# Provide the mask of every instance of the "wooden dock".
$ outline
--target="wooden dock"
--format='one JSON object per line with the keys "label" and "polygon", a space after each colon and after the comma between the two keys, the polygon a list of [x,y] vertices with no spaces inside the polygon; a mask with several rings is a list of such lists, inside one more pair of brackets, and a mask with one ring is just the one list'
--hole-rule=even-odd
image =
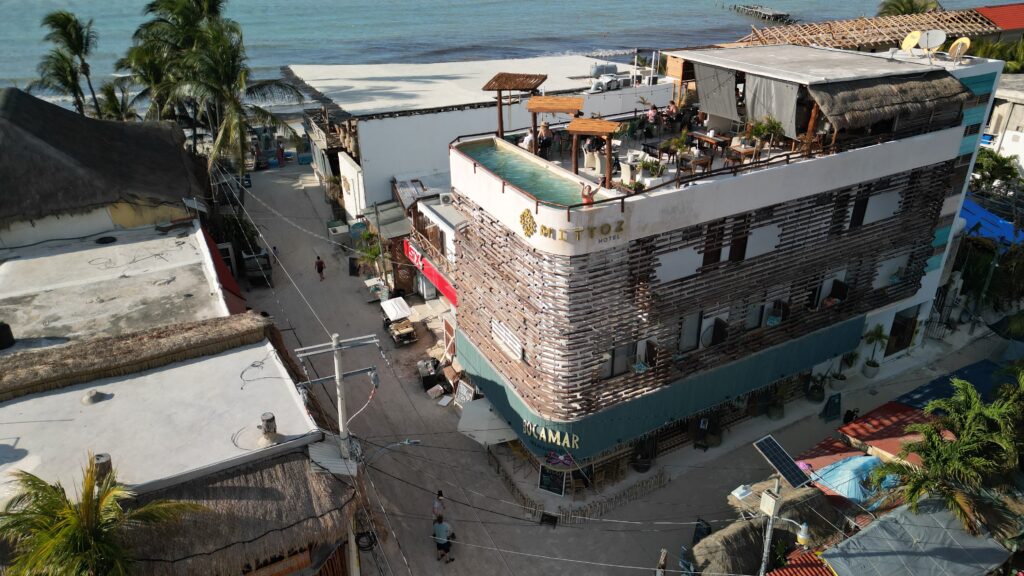
{"label": "wooden dock", "polygon": [[742,14],[760,19],[762,20],[784,24],[792,24],[796,22],[788,13],[777,11],[758,5],[733,5],[732,9]]}

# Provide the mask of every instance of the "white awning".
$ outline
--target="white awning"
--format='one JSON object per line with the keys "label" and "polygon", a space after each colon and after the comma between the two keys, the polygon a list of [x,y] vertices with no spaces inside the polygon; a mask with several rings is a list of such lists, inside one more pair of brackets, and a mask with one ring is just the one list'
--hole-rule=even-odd
{"label": "white awning", "polygon": [[488,400],[482,398],[473,401],[463,406],[461,418],[458,425],[458,431],[464,434],[482,445],[495,445],[511,441],[517,438],[516,434],[503,418],[496,412]]}
{"label": "white awning", "polygon": [[411,309],[401,296],[400,297],[392,298],[381,303],[382,308],[390,321],[396,321],[401,319],[408,318],[411,314]]}

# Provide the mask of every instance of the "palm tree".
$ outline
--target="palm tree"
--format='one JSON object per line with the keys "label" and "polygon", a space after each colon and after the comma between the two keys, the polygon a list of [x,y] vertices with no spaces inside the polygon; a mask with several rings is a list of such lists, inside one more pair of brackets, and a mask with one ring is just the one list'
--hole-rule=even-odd
{"label": "palm tree", "polygon": [[257,104],[282,99],[302,101],[301,91],[280,79],[252,80],[241,33],[233,22],[212,21],[205,26],[201,48],[186,54],[183,67],[185,76],[178,89],[179,93],[194,99],[202,108],[207,121],[215,128],[215,140],[209,158],[210,165],[224,158],[229,158],[235,162],[241,177],[244,173],[250,126],[254,125],[273,126],[293,134],[291,127]]}
{"label": "palm tree", "polygon": [[167,57],[166,52],[146,43],[138,43],[128,49],[127,54],[115,63],[115,68],[119,71],[128,73],[128,77],[133,84],[141,88],[131,100],[130,105],[134,107],[144,101],[149,101],[149,107],[145,115],[146,119],[162,120],[164,109],[167,104],[167,93],[171,60]]}
{"label": "palm tree", "polygon": [[201,40],[203,27],[208,23],[218,21],[229,23],[237,29],[237,24],[224,18],[226,0],[151,0],[144,9],[144,13],[153,18],[141,25],[135,34],[136,40],[143,40],[161,43],[173,51],[180,52],[195,49]]}
{"label": "palm tree", "polygon": [[[974,386],[964,380],[953,379],[954,394],[949,398],[930,401],[924,411],[942,414],[934,423],[907,425],[907,432],[920,434],[922,439],[904,444],[898,458],[885,463],[873,472],[872,481],[878,487],[888,478],[896,477],[898,485],[886,495],[888,500],[901,499],[916,513],[921,500],[928,496],[941,499],[953,515],[957,517],[969,533],[978,534],[982,525],[1002,527],[1013,521],[1006,507],[984,487],[996,483],[1016,465],[1017,447],[1013,439],[1015,408],[1002,400],[987,404],[983,402]],[[910,464],[907,459],[910,454],[916,454],[923,461],[921,466]]]}
{"label": "palm tree", "polygon": [[101,477],[91,453],[88,464],[83,470],[82,483],[77,502],[70,499],[60,483],[51,484],[26,471],[14,471],[17,492],[0,514],[0,537],[14,547],[13,561],[6,572],[12,576],[46,574],[67,574],[91,576],[128,573],[131,563],[124,537],[133,527],[177,520],[186,513],[204,509],[196,504],[167,501],[155,501],[136,507],[123,506],[135,496],[124,486],[117,483],[113,472]]}
{"label": "palm tree", "polygon": [[884,0],[879,4],[878,16],[888,16],[914,14],[924,13],[943,9],[937,0]]}
{"label": "palm tree", "polygon": [[101,85],[100,92],[100,107],[98,117],[102,119],[121,121],[132,121],[141,118],[132,105],[133,100],[130,96],[124,82],[108,81]]}
{"label": "palm tree", "polygon": [[1024,38],[1014,43],[1004,42],[980,41],[973,45],[971,50],[974,55],[981,57],[1001,60],[1005,60],[1004,73],[1019,73],[1024,72]]}
{"label": "palm tree", "polygon": [[37,67],[39,78],[31,82],[26,88],[30,92],[41,89],[46,91],[71,97],[76,111],[84,116],[84,96],[79,79],[79,71],[78,64],[68,52],[60,48],[55,48],[42,58]]}
{"label": "palm tree", "polygon": [[995,188],[996,182],[1000,182],[1003,188],[1011,187],[1020,180],[1020,175],[1015,157],[1002,155],[993,150],[986,148],[980,148],[978,154],[974,170],[976,178],[972,179],[972,189],[987,192]]}
{"label": "palm tree", "polygon": [[85,58],[91,55],[98,42],[98,35],[93,28],[93,20],[91,19],[84,23],[74,14],[65,10],[59,10],[47,14],[42,21],[42,26],[50,29],[44,39],[53,43],[59,48],[63,49],[78,61],[78,70],[85,79],[93,100],[94,109],[98,112],[99,108],[99,103],[91,82],[90,67]]}

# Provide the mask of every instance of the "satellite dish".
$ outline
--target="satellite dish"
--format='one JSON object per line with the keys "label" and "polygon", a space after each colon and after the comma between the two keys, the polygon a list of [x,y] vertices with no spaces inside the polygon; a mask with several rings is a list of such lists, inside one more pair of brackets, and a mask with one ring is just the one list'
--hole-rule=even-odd
{"label": "satellite dish", "polygon": [[970,39],[966,37],[962,37],[953,42],[948,53],[950,58],[954,63],[959,64],[960,61],[970,47]]}
{"label": "satellite dish", "polygon": [[913,49],[918,43],[922,35],[921,31],[914,30],[907,34],[900,46],[902,50],[909,53],[913,54]]}
{"label": "satellite dish", "polygon": [[929,30],[921,34],[918,44],[919,47],[927,51],[933,51],[939,48],[945,42],[947,37],[944,31],[940,30]]}

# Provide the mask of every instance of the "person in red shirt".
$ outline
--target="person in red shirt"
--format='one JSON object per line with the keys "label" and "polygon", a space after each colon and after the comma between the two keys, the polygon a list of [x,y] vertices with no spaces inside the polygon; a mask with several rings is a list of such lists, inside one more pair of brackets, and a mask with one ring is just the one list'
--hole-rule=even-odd
{"label": "person in red shirt", "polygon": [[315,269],[319,276],[321,281],[325,280],[324,279],[325,262],[317,255],[315,263]]}

